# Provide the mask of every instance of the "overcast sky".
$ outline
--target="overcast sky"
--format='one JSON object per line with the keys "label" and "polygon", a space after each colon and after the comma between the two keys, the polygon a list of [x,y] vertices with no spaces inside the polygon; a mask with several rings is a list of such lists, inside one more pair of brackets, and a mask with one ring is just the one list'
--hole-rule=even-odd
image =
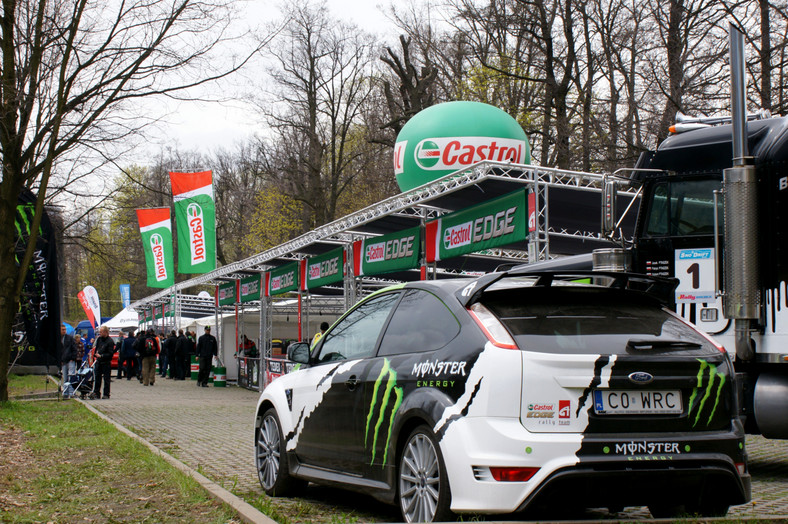
{"label": "overcast sky", "polygon": [[[241,101],[223,104],[213,103],[182,103],[176,106],[171,103],[168,107],[171,112],[166,124],[161,124],[158,129],[151,129],[148,134],[149,140],[147,149],[157,150],[165,145],[176,146],[182,151],[199,150],[209,152],[221,148],[230,149],[255,133],[264,132],[264,123],[259,120],[259,116]],[[396,35],[396,30],[378,6],[387,6],[391,0],[327,0],[328,6],[334,17],[355,23],[369,32],[379,36]],[[267,0],[252,0],[249,7],[250,19],[276,15],[276,11]],[[260,75],[255,71],[248,70],[236,81],[245,82],[244,77],[255,77]],[[165,108],[161,106],[152,110],[165,112]]]}

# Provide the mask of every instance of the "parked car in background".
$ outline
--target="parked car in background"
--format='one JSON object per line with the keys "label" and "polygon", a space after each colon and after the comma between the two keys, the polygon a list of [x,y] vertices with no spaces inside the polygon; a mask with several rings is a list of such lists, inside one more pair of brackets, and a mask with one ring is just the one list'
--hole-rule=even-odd
{"label": "parked car in background", "polygon": [[725,350],[664,306],[675,287],[674,281],[619,273],[533,273],[516,270],[470,279],[423,281],[387,288],[362,300],[336,322],[313,349],[289,353],[301,367],[275,380],[261,393],[255,415],[256,466],[261,484],[269,496],[295,494],[309,481],[356,490],[399,506],[404,522],[444,521],[456,513],[504,514],[540,508],[648,506],[655,517],[670,517],[686,512],[710,516],[725,515],[729,506],[750,500],[750,479],[732,365]]}

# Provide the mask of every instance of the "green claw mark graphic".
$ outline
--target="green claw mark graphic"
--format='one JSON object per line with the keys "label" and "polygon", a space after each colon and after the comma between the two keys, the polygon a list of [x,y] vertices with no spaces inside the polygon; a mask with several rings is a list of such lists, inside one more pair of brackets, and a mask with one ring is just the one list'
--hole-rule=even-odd
{"label": "green claw mark graphic", "polygon": [[[388,420],[389,421],[388,432],[384,449],[383,466],[385,466],[387,459],[387,454],[392,432],[394,417],[402,402],[403,396],[403,392],[401,387],[396,385],[397,373],[391,367],[389,359],[384,359],[384,364],[374,386],[372,398],[368,412],[365,430],[365,447],[368,440],[370,425],[377,411],[377,418],[374,428],[372,447],[372,457],[370,465],[374,463],[377,447],[378,436],[385,417],[385,414],[393,393],[394,398],[392,408]],[[379,409],[376,410],[378,395],[383,385],[384,378],[386,379],[385,388],[383,392]]]}
{"label": "green claw mark graphic", "polygon": [[716,398],[706,423],[707,427],[710,424],[713,417],[719,404],[722,390],[726,380],[725,374],[717,372],[717,367],[709,363],[702,359],[698,359],[700,366],[697,376],[697,384],[691,395],[689,403],[688,415],[691,414],[695,406],[695,402],[702,390],[702,385],[703,379],[708,369],[708,383],[703,391],[703,395],[699,403],[693,424],[693,429],[698,423],[706,403],[713,393],[715,382],[719,379],[716,389]]}

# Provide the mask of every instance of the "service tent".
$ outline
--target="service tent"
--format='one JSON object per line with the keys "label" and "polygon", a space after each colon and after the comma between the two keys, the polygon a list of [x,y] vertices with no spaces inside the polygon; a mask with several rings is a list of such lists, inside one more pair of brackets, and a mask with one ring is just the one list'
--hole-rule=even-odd
{"label": "service tent", "polygon": [[136,329],[138,326],[138,313],[133,309],[126,307],[117,315],[104,324],[111,330],[128,330],[128,328],[132,328]]}

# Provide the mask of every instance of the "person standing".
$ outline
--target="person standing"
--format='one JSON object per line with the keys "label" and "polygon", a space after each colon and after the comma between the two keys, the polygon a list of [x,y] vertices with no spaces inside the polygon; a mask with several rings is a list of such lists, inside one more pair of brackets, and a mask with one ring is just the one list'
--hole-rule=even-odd
{"label": "person standing", "polygon": [[77,349],[77,364],[81,364],[83,362],[85,349],[83,340],[79,333],[74,333],[74,343]]}
{"label": "person standing", "polygon": [[[111,363],[112,357],[115,351],[115,342],[109,335],[109,328],[104,325],[99,328],[99,337],[95,340],[94,347],[94,353],[96,361],[94,389],[91,398],[98,399],[102,398],[106,399],[110,399],[111,369]],[[103,385],[103,398],[102,395],[102,383]]]}
{"label": "person standing", "polygon": [[115,346],[115,350],[118,354],[118,361],[116,377],[117,379],[121,379],[124,373],[124,368],[121,363],[122,353],[122,348],[124,340],[124,332],[120,331],[118,334],[118,338]]}
{"label": "person standing", "polygon": [[135,344],[136,340],[133,332],[130,332],[128,337],[123,340],[123,344],[120,350],[119,359],[119,367],[123,366],[127,380],[138,376],[139,372],[136,355]]}
{"label": "person standing", "polygon": [[320,331],[315,335],[311,344],[311,347],[314,347],[329,327],[328,323],[324,321],[320,325]]}
{"label": "person standing", "polygon": [[167,356],[166,336],[164,332],[160,332],[158,336],[160,352],[159,355],[159,373],[162,378],[166,376],[168,365]]}
{"label": "person standing", "polygon": [[61,325],[60,355],[61,371],[61,389],[64,400],[73,397],[73,388],[69,380],[70,376],[75,375],[78,355],[77,347],[72,336],[66,333],[66,327]]}
{"label": "person standing", "polygon": [[161,348],[158,339],[151,327],[146,334],[140,336],[139,352],[141,359],[142,380],[143,386],[154,386],[156,374],[155,369],[156,360]]}
{"label": "person standing", "polygon": [[208,387],[208,380],[212,362],[212,358],[218,354],[218,346],[216,338],[212,335],[210,326],[205,326],[204,333],[199,339],[197,343],[197,355],[199,359],[199,371],[197,381],[198,387]]}
{"label": "person standing", "polygon": [[178,380],[185,380],[185,360],[187,353],[187,347],[190,343],[184,333],[184,329],[180,329],[176,342],[175,349],[175,354],[174,358],[175,368],[174,378]]}
{"label": "person standing", "polygon": [[184,360],[184,366],[185,376],[191,378],[192,356],[196,356],[196,339],[197,341],[196,333],[192,331],[191,332],[187,330],[185,334],[187,338],[186,353]]}
{"label": "person standing", "polygon": [[169,335],[163,344],[166,355],[165,363],[168,368],[164,370],[163,375],[166,378],[177,378],[176,373],[177,365],[175,359],[177,340],[176,331],[172,329]]}

